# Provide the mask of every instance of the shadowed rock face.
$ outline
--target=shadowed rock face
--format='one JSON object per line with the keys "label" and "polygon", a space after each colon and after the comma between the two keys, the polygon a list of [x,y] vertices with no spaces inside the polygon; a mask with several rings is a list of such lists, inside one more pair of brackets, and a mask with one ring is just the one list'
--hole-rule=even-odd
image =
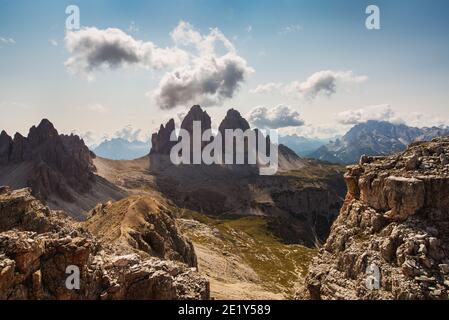
{"label": "shadowed rock face", "polygon": [[78,136],[72,135],[59,135],[55,128],[48,120],[44,119],[37,127],[33,126],[30,130],[26,138],[17,132],[12,140],[4,131],[0,136],[0,166],[17,166],[26,163],[31,165],[30,174],[27,174],[23,182],[24,186],[32,187],[33,193],[41,199],[46,200],[51,194],[55,194],[65,201],[73,201],[70,193],[69,188],[81,193],[87,192],[90,190],[93,179],[95,168],[92,161],[93,155]]}
{"label": "shadowed rock face", "polygon": [[[345,177],[348,188],[346,199],[339,216],[333,226],[329,237],[318,258],[313,262],[303,288],[299,293],[299,298],[326,299],[448,299],[449,285],[449,138],[437,138],[429,142],[412,143],[404,153],[387,157],[373,157],[363,156],[358,165],[348,167]],[[371,291],[366,285],[366,268],[373,264],[380,269],[380,289]]]}
{"label": "shadowed rock face", "polygon": [[176,141],[172,142],[170,139],[171,134],[175,129],[175,123],[172,118],[165,126],[161,124],[160,128],[158,132],[153,134],[151,139],[152,145],[150,154],[160,154],[169,155],[172,147],[176,144]]}
{"label": "shadowed rock face", "polygon": [[11,137],[4,131],[2,131],[0,135],[0,165],[6,165],[8,164],[12,146],[13,142]]}
{"label": "shadowed rock face", "polygon": [[[161,125],[161,126],[158,132],[152,135],[152,147],[150,155],[169,155],[172,148],[178,141],[170,141],[170,136],[175,129],[175,123],[173,119],[170,119],[166,125]],[[202,110],[200,106],[197,105],[192,107],[181,123],[181,128],[189,132],[191,137],[193,132],[193,122],[197,121],[201,122],[201,133],[208,129],[211,129],[211,119],[207,113],[207,112]]]}
{"label": "shadowed rock face", "polygon": [[248,122],[243,118],[239,112],[233,109],[229,109],[225,117],[219,126],[219,130],[224,137],[225,130],[228,129],[240,129],[243,131],[250,129],[250,126]]}
{"label": "shadowed rock face", "polygon": [[[25,189],[13,191],[5,187],[0,187],[0,299],[56,299],[60,300],[133,299],[209,299],[209,283],[194,270],[181,263],[157,258],[145,252],[114,244],[98,239],[61,214],[50,210],[32,196],[29,189]],[[66,269],[69,265],[76,266],[80,269],[80,290],[68,290],[65,284],[67,278]],[[155,225],[159,216],[153,216]]]}
{"label": "shadowed rock face", "polygon": [[196,121],[200,121],[201,123],[201,129],[203,133],[206,129],[211,129],[211,119],[207,112],[202,110],[202,108],[198,105],[194,105],[190,110],[184,118],[181,124],[181,129],[185,129],[186,130],[192,135],[193,131],[193,122]]}

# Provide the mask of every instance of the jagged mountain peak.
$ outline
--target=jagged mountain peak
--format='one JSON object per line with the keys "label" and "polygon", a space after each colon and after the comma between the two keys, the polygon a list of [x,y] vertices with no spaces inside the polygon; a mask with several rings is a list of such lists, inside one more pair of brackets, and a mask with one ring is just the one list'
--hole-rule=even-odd
{"label": "jagged mountain peak", "polygon": [[59,203],[64,202],[73,203],[76,199],[75,193],[85,193],[91,190],[94,179],[95,166],[93,164],[93,155],[81,139],[74,135],[60,135],[51,122],[44,118],[38,126],[31,127],[28,136],[24,137],[20,133],[16,133],[12,141],[4,135],[0,142],[0,184],[10,185],[16,188],[31,187],[33,194],[42,200],[58,199]]}
{"label": "jagged mountain peak", "polygon": [[185,117],[184,118],[181,124],[181,128],[186,130],[191,133],[193,132],[193,121],[200,121],[201,123],[201,130],[204,131],[208,129],[211,129],[211,119],[207,112],[202,109],[199,105],[194,105],[189,111]]}
{"label": "jagged mountain peak", "polygon": [[369,120],[369,121],[355,125],[341,138],[326,145],[321,147],[310,155],[310,157],[331,162],[346,164],[356,163],[362,154],[374,156],[377,155],[387,155],[402,151],[411,143],[416,141],[429,140],[435,137],[449,135],[449,129],[445,128],[421,128],[411,127],[404,124],[397,124],[384,121]]}
{"label": "jagged mountain peak", "polygon": [[225,117],[222,121],[219,126],[219,131],[223,133],[225,129],[241,129],[245,131],[250,128],[250,126],[246,119],[245,119],[241,116],[240,112],[232,108],[227,111],[227,113]]}
{"label": "jagged mountain peak", "polygon": [[36,128],[36,126],[32,126],[28,134],[28,139],[36,143],[42,142],[50,138],[54,138],[59,136],[58,132],[55,128],[53,124],[47,119],[43,119],[39,124]]}

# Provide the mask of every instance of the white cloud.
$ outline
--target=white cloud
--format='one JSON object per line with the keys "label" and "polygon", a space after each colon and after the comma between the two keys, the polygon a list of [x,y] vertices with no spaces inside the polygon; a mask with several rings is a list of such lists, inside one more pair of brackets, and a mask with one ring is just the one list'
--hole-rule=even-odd
{"label": "white cloud", "polygon": [[365,122],[371,120],[382,121],[386,121],[394,123],[402,123],[405,121],[398,116],[394,110],[388,104],[371,106],[363,108],[343,111],[337,115],[337,119],[338,123],[345,125],[353,125]]}
{"label": "white cloud", "polygon": [[117,131],[113,133],[107,133],[99,134],[92,131],[80,132],[76,130],[72,130],[71,133],[77,135],[84,140],[85,144],[90,148],[94,148],[100,144],[101,142],[115,138],[119,138],[130,141],[130,142],[135,141],[142,141],[144,142],[149,140],[150,135],[145,133],[140,129],[133,129],[132,125],[128,125]]}
{"label": "white cloud", "polygon": [[88,104],[87,108],[91,111],[99,113],[105,113],[107,110],[107,108],[101,104],[98,103]]}
{"label": "white cloud", "polygon": [[221,44],[226,52],[236,52],[235,48],[231,41],[219,30],[216,28],[211,28],[209,34],[203,35],[198,31],[189,23],[184,21],[180,21],[178,25],[170,34],[171,38],[177,46],[184,47],[192,47],[197,50],[197,51],[200,56],[217,55],[217,44]]}
{"label": "white cloud", "polygon": [[149,69],[160,70],[165,68],[166,72],[161,79],[157,88],[147,95],[152,96],[161,109],[170,109],[191,104],[205,104],[205,106],[214,106],[221,105],[225,99],[232,98],[242,83],[253,70],[248,65],[245,59],[239,56],[232,42],[217,28],[210,29],[209,34],[203,35],[187,22],[181,21],[170,34],[175,46],[167,48],[161,48],[151,42],[144,42],[135,39],[121,30],[113,28],[101,30],[94,27],[84,28],[78,31],[68,32],[65,39],[66,46],[71,55],[65,64],[70,71],[86,76],[90,80],[94,71],[115,68],[130,65],[136,65]]}
{"label": "white cloud", "polygon": [[58,46],[58,42],[56,40],[52,39],[49,40],[49,41],[51,45],[57,47]]}
{"label": "white cloud", "polygon": [[305,137],[310,138],[324,139],[333,138],[337,136],[343,135],[348,131],[346,126],[327,123],[328,124],[306,124],[303,126],[292,128],[287,128],[281,132],[285,135],[288,134],[294,134]]}
{"label": "white cloud", "polygon": [[[232,98],[240,85],[254,70],[247,65],[247,61],[238,55],[234,46],[218,29],[212,29],[208,35],[202,35],[189,24],[181,21],[171,34],[172,38],[177,45],[193,48],[196,52],[189,63],[183,67],[177,68],[163,77],[153,95],[157,104],[163,109],[167,109],[194,104],[201,104],[208,106],[221,105],[225,99]],[[224,53],[220,55],[218,45],[222,45]]]}
{"label": "white cloud", "polygon": [[71,133],[80,137],[89,148],[94,147],[98,142],[98,140],[95,135],[92,131],[88,131],[83,133],[80,133],[75,130],[72,130]]}
{"label": "white cloud", "polygon": [[440,127],[444,127],[448,126],[448,122],[444,119],[434,115],[426,114],[418,112],[410,112],[412,113],[407,113],[407,114],[404,118],[408,125],[416,127],[430,127],[435,126]]}
{"label": "white cloud", "polygon": [[248,33],[252,32],[253,28],[250,24],[249,27],[248,25],[245,29],[245,31]]}
{"label": "white cloud", "polygon": [[11,45],[17,44],[16,43],[16,41],[12,38],[8,38],[0,37],[0,44]]}
{"label": "white cloud", "polygon": [[398,124],[405,124],[409,126],[421,128],[424,127],[430,127],[435,126],[439,127],[443,126],[447,126],[447,121],[437,116],[426,113],[416,112],[407,112],[397,113],[389,104],[381,104],[383,105],[368,106],[363,108],[346,110],[336,115],[337,122],[342,125],[354,125],[371,120],[382,121]]}
{"label": "white cloud", "polygon": [[251,110],[248,116],[248,121],[254,125],[259,128],[266,128],[277,129],[289,127],[296,127],[304,125],[304,121],[301,119],[300,114],[296,111],[287,106],[283,105],[279,105],[273,108],[268,108],[261,106],[256,107]]}
{"label": "white cloud", "polygon": [[66,47],[71,56],[65,63],[66,67],[71,71],[75,73],[90,76],[94,70],[101,69],[115,68],[135,64],[150,69],[161,69],[178,66],[186,62],[187,58],[187,53],[176,48],[160,48],[151,42],[144,42],[136,39],[119,29],[111,28],[101,30],[94,27],[86,27],[76,31],[70,31],[66,34],[65,41]]}
{"label": "white cloud", "polygon": [[261,85],[258,85],[256,88],[250,91],[251,93],[258,94],[273,93],[271,92],[279,91],[283,88],[283,84],[278,82],[272,82]]}
{"label": "white cloud", "polygon": [[298,94],[307,98],[313,99],[320,95],[330,96],[336,93],[339,87],[344,85],[357,84],[367,81],[368,77],[366,76],[355,76],[352,71],[339,71],[325,70],[314,73],[303,82],[294,81],[286,87],[287,93]]}
{"label": "white cloud", "polygon": [[135,33],[139,32],[140,29],[139,28],[134,21],[131,21],[131,22],[128,28],[128,31],[132,33]]}
{"label": "white cloud", "polygon": [[282,29],[282,30],[278,32],[281,35],[283,35],[295,32],[301,31],[302,29],[302,27],[298,24],[294,24],[287,26]]}
{"label": "white cloud", "polygon": [[130,142],[143,139],[142,138],[142,130],[140,129],[135,129],[130,125],[129,125],[119,130],[117,130],[114,134],[114,138],[119,138],[130,141]]}
{"label": "white cloud", "polygon": [[301,97],[309,99],[313,99],[321,95],[330,96],[336,93],[342,87],[350,85],[363,83],[368,80],[368,76],[357,76],[351,71],[340,71],[325,70],[314,73],[302,82],[298,81],[294,81],[288,84],[285,84],[273,82],[260,85],[250,91],[257,94],[279,92],[283,94],[297,97]]}
{"label": "white cloud", "polygon": [[225,99],[232,98],[239,87],[240,83],[244,81],[247,75],[251,73],[252,69],[248,67],[246,61],[234,53],[229,53],[221,57],[210,56],[201,58],[196,61],[195,65],[177,69],[174,71],[165,75],[160,82],[159,87],[154,93],[155,100],[162,109],[171,109],[178,106],[185,106],[191,104],[204,104],[205,106],[216,105],[221,105]]}

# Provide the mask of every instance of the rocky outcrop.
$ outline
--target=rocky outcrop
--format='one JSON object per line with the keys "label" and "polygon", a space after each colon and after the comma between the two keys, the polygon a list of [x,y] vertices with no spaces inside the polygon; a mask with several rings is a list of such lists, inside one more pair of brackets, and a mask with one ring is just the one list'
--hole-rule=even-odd
{"label": "rocky outcrop", "polygon": [[[125,248],[108,243],[93,236],[84,228],[77,225],[63,215],[50,210],[32,197],[29,189],[13,191],[5,187],[0,187],[0,299],[57,299],[61,300],[84,299],[209,299],[209,284],[205,279],[199,276],[195,269],[178,262],[153,257],[144,252],[132,252]],[[74,268],[80,270],[80,287],[72,289],[67,284],[69,276],[73,273]]]}
{"label": "rocky outcrop", "polygon": [[201,129],[203,133],[206,129],[211,129],[211,119],[207,112],[202,110],[202,108],[198,105],[196,105],[192,107],[184,118],[181,124],[181,129],[185,129],[186,130],[192,135],[193,131],[193,121],[197,121],[201,122]]}
{"label": "rocky outcrop", "polygon": [[238,111],[234,109],[229,109],[225,117],[222,121],[219,126],[219,130],[224,137],[225,130],[228,129],[240,129],[243,131],[250,129],[250,126],[246,119],[244,119]]}
{"label": "rocky outcrop", "polygon": [[[172,133],[175,129],[175,123],[173,119],[170,119],[166,125],[161,125],[161,126],[158,132],[152,135],[152,146],[150,154],[151,156],[160,155],[170,155],[170,152],[173,146],[177,143],[177,139],[174,141],[170,141],[170,137]],[[211,129],[211,119],[207,112],[202,110],[202,109],[198,104],[192,107],[184,118],[181,124],[181,129],[185,130],[189,133],[191,138],[193,137],[193,127],[194,121],[201,122],[201,134],[208,129]],[[192,149],[192,143],[191,145],[191,151]]]}
{"label": "rocky outcrop", "polygon": [[174,209],[161,199],[141,195],[143,196],[132,196],[117,202],[109,202],[105,204],[101,204],[91,211],[91,217],[84,224],[87,229],[99,238],[111,243],[127,247],[135,251],[142,251],[150,255],[165,259],[173,260],[182,262],[192,267],[197,267],[197,260],[192,243],[178,232],[173,213]]}
{"label": "rocky outcrop", "polygon": [[9,163],[9,159],[11,152],[13,142],[11,137],[4,131],[2,131],[0,135],[0,165],[6,165]]}
{"label": "rocky outcrop", "polygon": [[362,156],[359,164],[349,167],[345,177],[348,188],[346,199],[339,216],[333,226],[326,244],[312,264],[299,297],[317,299],[449,299],[449,168],[447,160],[449,153],[449,138],[437,138],[429,142],[412,143],[404,153],[393,156],[385,157]]}
{"label": "rocky outcrop", "polygon": [[88,192],[92,186],[95,168],[92,161],[93,155],[78,136],[72,135],[59,135],[55,128],[48,120],[44,119],[37,127],[33,126],[26,138],[18,133],[12,139],[3,131],[0,137],[0,166],[4,167],[4,171],[11,171],[20,166],[27,166],[28,174],[23,174],[20,178],[14,179],[17,183],[17,187],[31,187],[35,196],[46,201],[50,195],[56,195],[65,201],[74,201],[70,189],[83,193]]}
{"label": "rocky outcrop", "polygon": [[172,133],[175,129],[175,122],[171,118],[165,126],[161,124],[160,128],[158,132],[153,134],[151,140],[152,144],[151,151],[150,155],[156,154],[160,154],[169,155],[172,147],[176,144],[176,141],[170,141],[170,137]]}
{"label": "rocky outcrop", "polygon": [[60,135],[49,120],[44,119],[37,127],[33,126],[30,130],[28,136],[24,137],[17,132],[12,140],[4,131],[0,135],[0,185],[7,185],[15,189],[30,187],[34,196],[43,201],[53,209],[62,209],[75,218],[79,220],[85,219],[85,213],[91,209],[99,202],[121,199],[126,196],[125,192],[106,180],[96,176],[96,168],[93,163],[95,156],[87,147],[82,139],[75,135]]}

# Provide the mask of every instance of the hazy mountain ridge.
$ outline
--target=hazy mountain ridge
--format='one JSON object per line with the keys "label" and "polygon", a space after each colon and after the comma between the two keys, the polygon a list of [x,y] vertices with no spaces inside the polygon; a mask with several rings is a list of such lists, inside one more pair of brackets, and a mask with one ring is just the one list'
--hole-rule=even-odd
{"label": "hazy mountain ridge", "polygon": [[318,159],[335,163],[347,164],[356,163],[362,155],[376,156],[377,155],[388,155],[405,150],[408,145],[416,141],[428,141],[435,137],[449,135],[449,128],[429,127],[431,128],[420,128],[410,127],[404,124],[394,124],[389,122],[372,120],[356,125],[352,128],[341,138],[321,147],[317,150],[309,155],[312,158]]}
{"label": "hazy mountain ridge", "polygon": [[317,150],[319,148],[329,143],[331,139],[326,139],[312,138],[301,136],[294,134],[290,135],[283,135],[285,136],[279,135],[279,143],[283,144],[295,152],[299,156],[305,157]]}
{"label": "hazy mountain ridge", "polygon": [[131,160],[139,158],[149,154],[151,146],[151,142],[145,142],[136,140],[130,141],[126,139],[120,138],[113,138],[111,139],[107,139],[102,142],[92,150],[96,155],[107,159],[116,160]]}

